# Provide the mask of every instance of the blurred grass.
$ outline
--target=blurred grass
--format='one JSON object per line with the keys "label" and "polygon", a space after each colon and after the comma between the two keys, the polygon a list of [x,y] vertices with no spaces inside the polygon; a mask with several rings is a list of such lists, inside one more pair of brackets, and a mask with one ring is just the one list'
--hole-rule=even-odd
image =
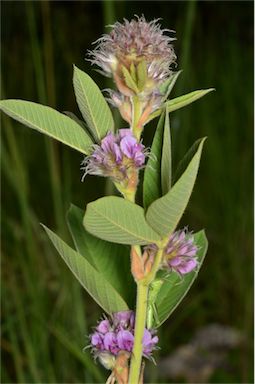
{"label": "blurred grass", "polygon": [[[104,31],[103,26],[121,18],[143,13],[149,18],[162,17],[164,27],[176,30],[177,40],[175,44],[180,68],[184,69],[173,95],[179,95],[193,89],[215,87],[217,91],[187,108],[173,113],[171,118],[174,149],[174,165],[198,136],[208,136],[198,180],[191,202],[183,220],[183,225],[189,224],[190,229],[206,228],[210,244],[207,259],[197,282],[182,304],[161,330],[161,355],[166,355],[181,343],[186,342],[197,328],[211,322],[218,322],[235,327],[244,333],[246,341],[241,349],[233,352],[231,371],[217,371],[211,382],[244,383],[252,382],[252,326],[253,322],[252,259],[252,137],[253,106],[252,99],[252,2],[150,2],[149,8],[142,2],[121,1],[89,2],[44,2],[3,2],[2,7],[2,66],[3,84],[2,97],[27,99],[47,104],[62,110],[70,110],[77,113],[72,87],[72,62],[76,64],[94,77],[102,89],[110,86],[84,59],[87,49]],[[79,165],[82,159],[78,154],[29,130],[3,116],[1,161],[2,173],[2,351],[3,365],[1,383],[102,382],[106,376],[104,371],[94,364],[88,352],[81,352],[87,341],[86,336],[100,315],[100,310],[80,287],[52,248],[41,229],[39,222],[45,223],[70,241],[64,219],[66,210],[71,201],[81,207],[91,200],[103,195],[105,189],[112,192],[102,179],[92,177],[81,183]],[[149,142],[151,136],[149,126],[145,141]],[[157,373],[155,368],[153,380],[157,382]]]}

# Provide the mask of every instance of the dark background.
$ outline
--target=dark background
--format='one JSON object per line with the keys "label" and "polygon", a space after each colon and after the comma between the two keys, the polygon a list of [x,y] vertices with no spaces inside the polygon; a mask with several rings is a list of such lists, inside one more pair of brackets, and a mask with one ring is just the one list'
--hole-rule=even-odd
{"label": "dark background", "polygon": [[[142,14],[149,20],[162,16],[162,26],[176,31],[175,49],[178,57],[178,69],[184,69],[171,97],[177,96],[195,89],[215,87],[216,91],[188,107],[172,113],[171,120],[175,164],[198,137],[208,136],[197,183],[183,222],[195,231],[205,227],[209,242],[209,250],[198,279],[185,299],[160,331],[161,349],[158,353],[157,361],[174,352],[179,345],[189,342],[196,331],[209,324],[216,323],[236,329],[243,337],[243,342],[228,353],[226,363],[214,370],[209,380],[213,383],[251,383],[253,366],[252,338],[253,334],[253,260],[252,256],[253,232],[253,172],[252,168],[253,138],[253,3],[248,1],[135,1],[72,1],[42,1],[26,2],[4,1],[2,5],[2,98],[20,98],[39,102],[63,110],[78,112],[72,87],[72,64],[74,63],[93,77],[102,90],[111,84],[91,68],[89,62],[84,59],[93,42],[105,31],[104,25]],[[100,310],[79,285],[47,240],[39,223],[44,223],[70,242],[64,215],[71,201],[84,209],[85,203],[104,195],[107,187],[104,180],[96,177],[88,177],[85,183],[81,183],[80,163],[82,159],[79,154],[3,116],[2,123],[2,308],[2,383],[53,383],[102,382],[106,376],[105,371],[94,364],[88,352],[81,353],[87,342],[86,336],[101,314]],[[150,381],[160,382],[157,369],[148,364],[151,374]],[[149,144],[156,122],[146,128],[145,141]],[[187,378],[179,377],[174,382],[186,382]]]}

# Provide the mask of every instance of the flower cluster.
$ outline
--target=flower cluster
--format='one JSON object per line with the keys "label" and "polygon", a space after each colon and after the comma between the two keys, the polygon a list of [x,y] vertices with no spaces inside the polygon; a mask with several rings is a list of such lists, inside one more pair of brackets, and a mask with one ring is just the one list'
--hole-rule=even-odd
{"label": "flower cluster", "polygon": [[[164,250],[162,262],[162,268],[177,272],[181,275],[187,274],[188,273],[195,269],[198,263],[196,257],[198,250],[198,248],[194,241],[194,238],[191,233],[187,232],[185,229],[177,231],[170,235],[169,240]],[[150,254],[154,255],[157,251],[157,246],[153,244],[146,247]]]}
{"label": "flower cluster", "polygon": [[[96,328],[94,333],[90,335],[90,347],[95,358],[99,358],[100,362],[108,369],[112,369],[114,365],[115,359],[122,350],[131,353],[133,347],[134,337],[134,323],[135,317],[133,311],[124,311],[122,312],[113,313],[112,318],[102,320]],[[155,335],[155,331],[151,330],[145,329],[143,339],[143,357],[150,358],[153,351],[155,349],[159,338]]]}
{"label": "flower cluster", "polygon": [[87,174],[98,175],[112,178],[115,183],[128,183],[133,174],[137,175],[138,170],[144,166],[145,160],[147,153],[143,144],[137,142],[130,129],[120,129],[117,134],[110,133],[102,140],[100,145],[94,145],[94,152],[83,161],[83,168],[85,171],[84,178]]}
{"label": "flower cluster", "polygon": [[91,62],[102,68],[105,75],[114,75],[121,71],[121,65],[132,72],[131,65],[136,66],[143,60],[145,60],[148,76],[152,81],[160,82],[165,79],[170,75],[170,64],[175,63],[176,57],[173,48],[170,42],[176,39],[163,34],[165,32],[173,32],[166,29],[162,30],[157,23],[158,19],[147,22],[144,16],[130,21],[124,19],[123,23],[116,22],[113,26],[112,32],[106,34],[96,42],[98,44],[95,50],[91,52],[92,58]]}
{"label": "flower cluster", "polygon": [[132,96],[138,95],[141,109],[141,115],[139,123],[142,127],[149,119],[149,115],[163,103],[163,96],[159,89],[160,85],[172,74],[171,65],[175,64],[176,56],[171,42],[176,39],[164,34],[164,32],[174,32],[166,29],[161,29],[157,19],[149,22],[143,16],[129,21],[124,19],[123,23],[116,22],[112,27],[112,31],[96,41],[97,45],[95,49],[90,52],[92,64],[98,65],[103,71],[104,75],[113,77],[119,91],[109,91],[111,103],[119,109],[122,116],[127,122],[131,123],[132,115]]}

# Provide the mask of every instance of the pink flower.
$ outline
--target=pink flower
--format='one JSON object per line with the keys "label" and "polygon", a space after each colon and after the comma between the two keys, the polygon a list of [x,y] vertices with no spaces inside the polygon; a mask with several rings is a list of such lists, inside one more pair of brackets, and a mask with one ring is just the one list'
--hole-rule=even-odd
{"label": "pink flower", "polygon": [[167,267],[177,272],[182,275],[190,272],[196,268],[197,264],[196,253],[197,255],[198,248],[194,242],[194,238],[191,233],[189,233],[185,230],[181,230],[173,233],[169,238],[167,246],[165,247],[164,262]]}
{"label": "pink flower", "polygon": [[125,350],[129,352],[131,352],[133,347],[134,340],[134,336],[130,331],[124,330],[118,332],[117,337],[118,346],[120,349],[121,350]]}
{"label": "pink flower", "polygon": [[[188,273],[195,269],[198,264],[196,256],[198,251],[198,248],[194,241],[193,235],[184,229],[174,232],[169,238],[167,245],[165,246],[162,263],[162,268],[177,272],[181,275],[187,274]],[[153,255],[155,255],[157,251],[157,247],[154,243],[146,247],[149,252]]]}
{"label": "pink flower", "polygon": [[[112,318],[102,320],[98,325],[95,332],[90,337],[90,344],[91,350],[95,358],[99,358],[100,361],[105,367],[110,361],[112,365],[113,358],[117,356],[120,351],[132,352],[134,340],[134,330],[135,316],[133,311],[123,311],[112,314]],[[145,329],[143,339],[143,355],[147,358],[151,358],[152,353],[156,348],[158,342],[158,338],[155,334],[155,331],[151,329]]]}
{"label": "pink flower", "polygon": [[106,137],[102,140],[100,145],[94,145],[94,152],[84,160],[83,164],[85,172],[84,177],[88,174],[104,176],[105,177],[111,177],[116,182],[128,181],[129,175],[132,171],[137,171],[143,167],[147,153],[143,144],[137,142],[130,129],[120,129],[118,134],[108,133]]}

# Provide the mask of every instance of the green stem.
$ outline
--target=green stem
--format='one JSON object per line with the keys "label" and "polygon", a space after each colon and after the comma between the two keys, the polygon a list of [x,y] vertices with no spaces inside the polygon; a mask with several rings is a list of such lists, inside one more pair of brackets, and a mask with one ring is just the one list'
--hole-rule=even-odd
{"label": "green stem", "polygon": [[164,249],[163,247],[161,248],[159,248],[155,257],[155,259],[152,268],[150,272],[145,278],[143,281],[145,284],[149,284],[155,279],[157,271],[158,271],[162,258]]}
{"label": "green stem", "polygon": [[149,287],[148,285],[142,282],[138,282],[137,287],[137,293],[136,314],[135,327],[134,340],[134,344],[132,352],[132,356],[131,361],[129,377],[129,384],[138,384],[140,375],[140,371],[142,359],[143,346],[142,341],[146,324],[147,304],[147,299]]}

